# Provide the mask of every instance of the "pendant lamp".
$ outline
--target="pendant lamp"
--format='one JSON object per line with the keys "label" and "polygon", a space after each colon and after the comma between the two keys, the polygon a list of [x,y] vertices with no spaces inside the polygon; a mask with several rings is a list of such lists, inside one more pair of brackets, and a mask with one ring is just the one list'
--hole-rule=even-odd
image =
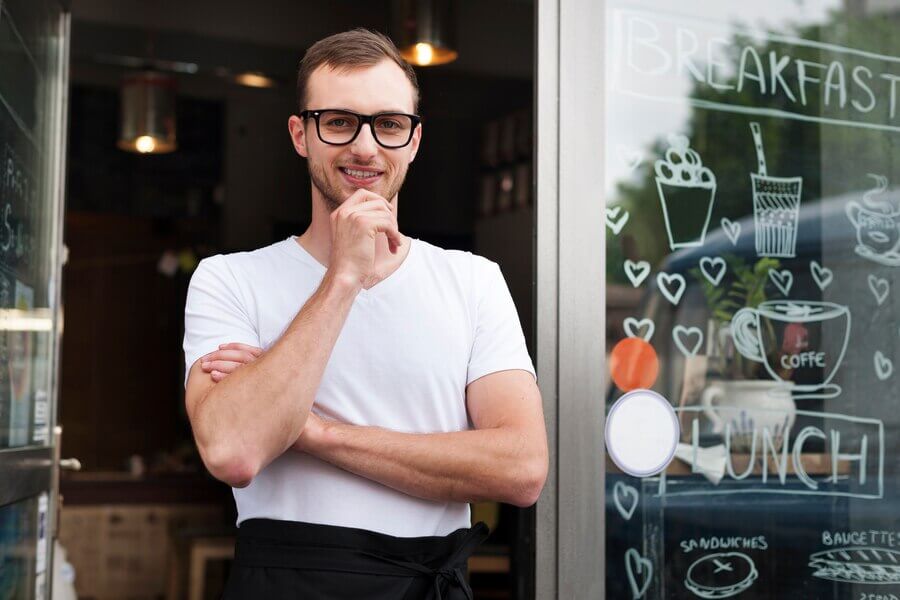
{"label": "pendant lamp", "polygon": [[406,61],[416,66],[431,66],[444,64],[454,61],[457,57],[455,30],[455,13],[452,0],[393,0],[394,31],[400,52]]}
{"label": "pendant lamp", "polygon": [[175,80],[172,76],[152,70],[148,70],[126,76],[122,82],[120,92],[120,131],[117,146],[122,150],[144,154],[155,153],[167,153],[177,150],[175,110]]}

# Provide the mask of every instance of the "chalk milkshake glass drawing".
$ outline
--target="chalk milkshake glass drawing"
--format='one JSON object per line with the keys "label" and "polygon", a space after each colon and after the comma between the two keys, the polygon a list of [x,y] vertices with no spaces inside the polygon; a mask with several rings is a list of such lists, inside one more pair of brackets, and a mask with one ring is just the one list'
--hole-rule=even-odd
{"label": "chalk milkshake glass drawing", "polygon": [[802,186],[802,177],[775,177],[768,175],[759,123],[751,121],[750,125],[756,152],[759,172],[750,174],[752,183],[756,251],[759,256],[780,257],[795,257]]}
{"label": "chalk milkshake glass drawing", "polygon": [[701,246],[704,242],[712,212],[716,189],[716,178],[712,171],[704,166],[699,154],[689,147],[689,139],[681,135],[669,135],[670,148],[666,151],[664,159],[657,160],[655,164],[656,182],[669,242],[671,249]]}
{"label": "chalk milkshake glass drawing", "polygon": [[762,302],[757,308],[742,308],[732,318],[732,331],[736,349],[745,357],[763,364],[772,379],[781,382],[784,393],[788,393],[791,384],[794,398],[832,398],[840,394],[843,388],[832,381],[844,358],[849,340],[851,317],[848,307],[829,302],[782,300]]}
{"label": "chalk milkshake glass drawing", "polygon": [[895,198],[884,198],[884,193],[888,186],[888,181],[884,176],[873,174],[868,175],[876,180],[875,187],[863,195],[862,204],[852,200],[848,202],[845,209],[848,218],[856,230],[858,244],[855,248],[856,254],[879,264],[895,267],[900,266],[900,202]]}

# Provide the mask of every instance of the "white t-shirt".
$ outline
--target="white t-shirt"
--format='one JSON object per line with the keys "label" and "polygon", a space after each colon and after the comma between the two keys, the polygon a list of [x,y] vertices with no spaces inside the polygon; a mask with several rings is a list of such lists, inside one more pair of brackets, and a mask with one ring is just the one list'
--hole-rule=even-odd
{"label": "white t-shirt", "polygon": [[[467,384],[495,371],[519,369],[534,373],[514,304],[497,264],[467,252],[445,250],[410,237],[412,245],[402,265],[386,279],[357,295],[327,365],[312,409],[323,417],[357,425],[376,426],[400,432],[453,432],[470,428],[465,404]],[[187,373],[197,359],[226,342],[240,342],[267,349],[274,344],[319,285],[327,270],[292,237],[255,251],[212,256],[201,261],[191,280],[186,302],[184,348]],[[269,464],[244,488],[234,490],[239,522],[251,518],[281,519],[359,528],[401,537],[444,535],[471,524],[468,503],[438,502],[416,498],[339,468],[308,454],[289,450]],[[249,397],[245,400],[265,406],[264,400]]]}

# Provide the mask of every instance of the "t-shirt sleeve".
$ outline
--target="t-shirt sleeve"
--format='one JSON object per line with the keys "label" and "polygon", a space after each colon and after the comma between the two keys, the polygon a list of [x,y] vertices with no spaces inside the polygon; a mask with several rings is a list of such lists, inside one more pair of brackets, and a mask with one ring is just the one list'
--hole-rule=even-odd
{"label": "t-shirt sleeve", "polygon": [[467,375],[467,385],[479,378],[491,373],[505,370],[518,369],[527,371],[535,377],[535,372],[532,361],[528,353],[522,329],[515,306],[507,285],[498,265],[487,260],[485,265],[480,269],[481,275],[475,279],[478,298],[475,311],[475,326],[474,339],[469,361]]}
{"label": "t-shirt sleeve", "polygon": [[243,343],[260,347],[258,332],[240,298],[238,283],[221,254],[201,261],[194,272],[190,282],[185,305],[185,325],[183,347],[185,358],[185,387],[191,367],[202,356],[217,349],[220,344],[231,342]]}

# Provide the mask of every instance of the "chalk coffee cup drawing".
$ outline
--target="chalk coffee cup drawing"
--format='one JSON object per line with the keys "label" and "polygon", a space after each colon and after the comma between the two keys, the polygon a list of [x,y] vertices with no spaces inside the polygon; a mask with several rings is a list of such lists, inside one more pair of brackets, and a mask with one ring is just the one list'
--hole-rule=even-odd
{"label": "chalk coffee cup drawing", "polygon": [[[728,428],[728,441],[732,452],[750,452],[756,436],[756,447],[759,452],[763,443],[763,429],[768,430],[770,438],[776,451],[780,450],[785,434],[793,425],[796,415],[796,406],[789,392],[793,384],[781,384],[771,381],[737,380],[715,381],[702,392],[701,399],[704,413],[712,425],[712,433],[723,434]],[[780,388],[781,393],[776,393],[773,388]]]}
{"label": "chalk coffee cup drawing", "polygon": [[772,378],[786,386],[792,382],[794,399],[811,398],[832,398],[840,394],[842,388],[832,381],[843,360],[849,340],[851,317],[848,307],[829,302],[777,300],[764,302],[757,308],[743,308],[733,316],[731,326],[735,347],[746,358],[763,364]]}
{"label": "chalk coffee cup drawing", "polygon": [[856,229],[858,245],[855,250],[858,254],[875,262],[890,266],[900,266],[900,210],[891,213],[881,212],[869,209],[855,201],[849,201],[845,209],[848,218]]}

